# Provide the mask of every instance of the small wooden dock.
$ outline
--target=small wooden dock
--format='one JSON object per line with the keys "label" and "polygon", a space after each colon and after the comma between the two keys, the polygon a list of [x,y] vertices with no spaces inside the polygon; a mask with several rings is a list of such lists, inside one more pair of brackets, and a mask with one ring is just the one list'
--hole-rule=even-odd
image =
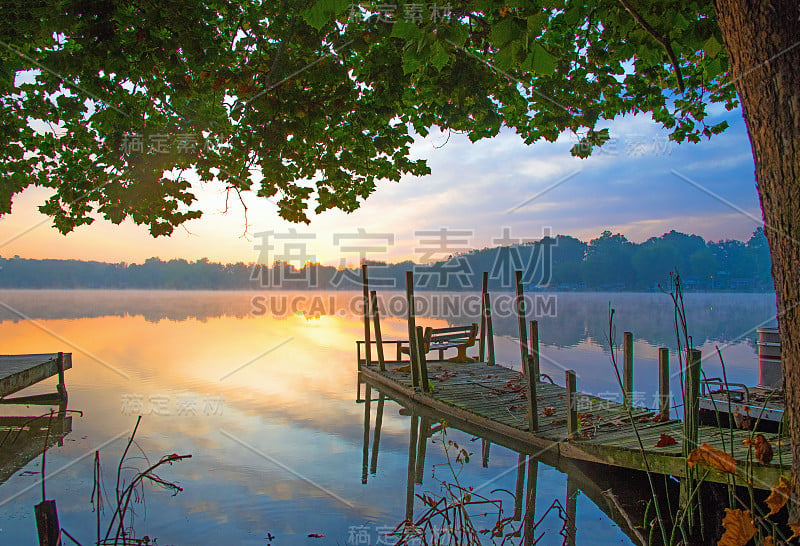
{"label": "small wooden dock", "polygon": [[[430,408],[444,419],[453,418],[479,427],[493,442],[527,454],[556,452],[561,457],[681,477],[686,476],[686,463],[682,453],[683,423],[678,420],[654,421],[655,411],[645,408],[632,408],[632,414],[644,448],[644,457],[624,404],[578,392],[579,406],[586,406],[586,411],[581,413],[578,434],[570,437],[567,428],[567,388],[546,382],[538,382],[537,389],[539,431],[530,431],[525,392],[527,381],[523,374],[502,366],[483,363],[456,363],[437,361],[428,363],[429,379],[433,387],[432,392],[424,393],[412,386],[411,374],[406,370],[408,362],[385,362],[385,372],[376,364],[368,365],[362,360],[361,372],[363,379],[386,391]],[[755,488],[768,489],[777,483],[779,475],[790,472],[791,454],[788,442],[779,442],[776,434],[763,434],[774,447],[774,458],[771,464],[764,465],[754,461],[751,451],[743,442],[752,435],[752,431],[723,429],[699,425],[698,440],[730,454],[731,447],[742,471],[751,473]],[[728,476],[711,469],[705,480],[728,483]],[[677,442],[672,446],[656,447],[663,434]]]}
{"label": "small wooden dock", "polygon": [[64,371],[72,367],[72,353],[47,353],[45,354],[0,355],[0,399],[9,404],[13,399],[16,403],[34,403],[35,398],[22,402],[20,398],[6,399],[5,397],[53,376],[58,376],[58,394],[66,398],[66,390],[64,380]]}

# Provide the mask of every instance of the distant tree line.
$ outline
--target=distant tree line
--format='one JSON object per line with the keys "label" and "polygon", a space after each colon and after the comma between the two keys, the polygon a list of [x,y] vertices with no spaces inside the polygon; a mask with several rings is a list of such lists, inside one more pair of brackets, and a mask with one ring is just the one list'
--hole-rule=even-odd
{"label": "distant tree line", "polygon": [[[671,272],[679,271],[684,289],[702,291],[773,291],[769,252],[763,228],[758,228],[748,241],[728,240],[706,242],[702,237],[673,231],[638,244],[630,241],[623,235],[606,231],[587,243],[571,236],[559,235],[524,244],[486,248],[450,256],[447,260],[426,264],[415,264],[409,261],[393,264],[368,260],[371,286],[384,289],[405,287],[406,271],[413,270],[417,289],[456,290],[479,290],[483,272],[489,273],[489,287],[494,290],[513,289],[515,271],[520,269],[527,289],[574,291],[657,290],[659,286],[668,287]],[[152,257],[141,264],[113,263],[73,260],[27,259],[16,257],[0,259],[0,288],[71,288],[215,290],[298,289],[352,290],[360,288],[361,270],[356,267],[343,269],[319,264],[295,264],[279,261],[272,264],[214,263],[205,258],[192,262],[183,259],[163,260]]]}

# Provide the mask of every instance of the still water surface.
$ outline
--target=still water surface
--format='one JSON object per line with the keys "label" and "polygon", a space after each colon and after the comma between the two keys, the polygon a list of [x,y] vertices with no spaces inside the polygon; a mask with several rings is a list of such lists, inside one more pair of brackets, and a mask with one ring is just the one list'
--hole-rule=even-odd
{"label": "still water surface", "polygon": [[[136,536],[156,537],[158,544],[389,544],[385,532],[404,520],[411,417],[391,400],[384,406],[377,469],[362,482],[364,404],[356,404],[355,340],[363,337],[359,293],[275,293],[136,291],[0,291],[0,340],[3,354],[72,351],[74,367],[65,374],[72,417],[72,431],[47,453],[47,497],[56,500],[61,526],[84,544],[94,543],[96,522],[91,502],[93,453],[99,449],[106,492],[113,495],[116,467],[138,415],[143,415],[130,463],[144,469],[143,453],[152,462],[167,454],[192,454],[192,458],[161,469],[160,475],[184,488],[178,495],[148,485],[133,522]],[[619,391],[608,356],[608,305],[614,306],[617,342],[628,329],[635,334],[635,389],[640,401],[650,406],[657,391],[657,347],[668,346],[675,361],[672,300],[664,294],[555,294],[540,310],[551,316],[540,316],[541,369],[563,385],[564,369],[577,371],[579,391],[613,396]],[[702,364],[709,378],[721,372],[716,347],[723,353],[730,382],[757,383],[756,327],[775,325],[775,295],[687,294],[686,303],[690,335],[707,358]],[[37,457],[0,484],[0,544],[36,544],[33,506],[42,500],[38,476],[42,457]],[[514,491],[518,454],[492,445],[487,469],[481,465],[481,441],[452,429],[447,436],[474,453],[459,479],[468,486]],[[627,544],[631,541],[586,495],[577,495],[577,544]],[[418,325],[463,325],[475,321],[471,300],[462,305],[465,295],[452,295],[458,305],[439,305],[423,293],[429,304]],[[543,510],[556,499],[566,506],[566,476],[548,465],[540,464],[535,504]],[[495,317],[497,362],[520,369],[514,316]],[[441,442],[429,440],[423,483],[416,492],[438,491],[436,478],[448,477]],[[384,338],[404,338],[405,322],[391,303],[400,293],[385,293]],[[542,543],[561,543],[559,518],[551,513],[538,529],[548,537]],[[49,411],[45,406],[3,406],[3,415],[36,415]],[[53,392],[53,378],[28,390],[32,393]],[[495,495],[511,503],[504,509],[513,511],[513,501],[501,491]],[[680,390],[677,377],[672,392]]]}

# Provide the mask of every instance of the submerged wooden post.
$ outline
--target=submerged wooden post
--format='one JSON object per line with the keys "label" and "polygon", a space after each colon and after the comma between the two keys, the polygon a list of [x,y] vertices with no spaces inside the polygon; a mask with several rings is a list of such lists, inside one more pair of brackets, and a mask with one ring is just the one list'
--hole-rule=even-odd
{"label": "submerged wooden post", "polygon": [[[365,362],[368,367],[371,363],[371,347],[369,318],[369,300],[368,277],[368,268],[367,264],[362,264],[362,277],[363,299],[363,314],[365,337],[364,336],[365,354]],[[359,361],[359,370],[360,368],[360,359]]]}
{"label": "submerged wooden post", "polygon": [[516,297],[516,306],[518,321],[521,358],[521,365],[524,372],[528,353],[527,342],[526,317],[522,276],[522,271],[517,270],[515,273]]}
{"label": "submerged wooden post", "polygon": [[376,411],[375,426],[373,434],[373,441],[370,465],[370,473],[374,475],[377,470],[377,464],[381,431],[385,400],[385,395],[380,391]]}
{"label": "submerged wooden post", "polygon": [[365,402],[364,421],[362,459],[362,485],[367,483],[368,470],[369,452],[370,419],[371,388],[368,382],[365,386]]}
{"label": "submerged wooden post", "polygon": [[566,394],[567,416],[567,434],[568,438],[572,438],[578,431],[577,403],[576,394],[576,373],[572,370],[565,371]]}
{"label": "submerged wooden post", "polygon": [[482,468],[488,468],[491,442],[482,437],[481,453],[482,451]]}
{"label": "submerged wooden post", "polygon": [[410,425],[409,452],[409,456],[407,472],[407,489],[405,518],[407,523],[413,522],[414,494],[414,487],[416,475],[416,459],[418,439],[419,418],[416,413],[412,413]]}
{"label": "submerged wooden post", "polygon": [[520,521],[522,517],[523,501],[525,493],[524,484],[525,486],[526,456],[522,453],[518,453],[517,473],[515,495],[515,501],[513,521]]}
{"label": "submerged wooden post", "polygon": [[566,515],[565,527],[566,534],[564,542],[565,546],[576,546],[576,533],[577,529],[576,524],[577,502],[578,488],[572,475],[567,473],[566,496],[566,505],[565,509]]}
{"label": "submerged wooden post", "polygon": [[370,295],[373,323],[373,327],[375,335],[376,350],[379,364],[379,368],[381,371],[385,371],[385,364],[384,353],[382,343],[382,337],[380,323],[380,318],[377,299],[377,295],[376,291],[371,291]]}
{"label": "submerged wooden post", "polygon": [[624,332],[623,337],[623,400],[626,407],[632,407],[633,391],[633,337],[631,332]]}
{"label": "submerged wooden post", "polygon": [[423,484],[424,469],[426,454],[428,434],[428,431],[430,427],[430,419],[427,417],[420,417],[419,432],[417,442],[417,450],[415,470],[415,483],[419,484]]}
{"label": "submerged wooden post", "polygon": [[39,542],[39,546],[60,546],[62,545],[60,528],[55,500],[45,500],[34,506]]}
{"label": "submerged wooden post", "polygon": [[430,392],[430,386],[428,377],[427,360],[425,355],[423,326],[416,326],[416,349],[418,368],[419,366],[418,375],[423,392],[427,393]]}
{"label": "submerged wooden post", "polygon": [[491,310],[491,302],[489,292],[483,295],[484,303],[484,307],[486,315],[487,345],[487,365],[495,365],[495,354],[494,345],[493,326]]}
{"label": "submerged wooden post", "polygon": [[533,358],[531,371],[532,371],[534,380],[538,382],[540,374],[540,361],[539,344],[538,321],[532,320],[529,325],[530,333],[530,353]]}
{"label": "submerged wooden post", "polygon": [[418,372],[416,334],[414,295],[414,280],[412,271],[406,271],[406,287],[407,303],[409,346],[410,368],[412,379],[412,386],[416,388],[420,384]]}
{"label": "submerged wooden post", "polygon": [[659,414],[662,419],[668,419],[670,412],[669,358],[669,349],[663,347],[659,349]]}
{"label": "submerged wooden post", "polygon": [[486,341],[487,337],[486,332],[487,323],[486,316],[486,303],[485,296],[488,292],[488,272],[483,272],[482,277],[481,302],[481,318],[480,327],[479,350],[479,362],[484,362],[486,351]]}
{"label": "submerged wooden post", "polygon": [[532,432],[538,432],[538,403],[537,392],[538,374],[534,371],[537,367],[534,363],[535,358],[534,355],[528,355],[523,372],[527,382],[527,407],[529,430]]}
{"label": "submerged wooden post", "polygon": [[534,544],[534,528],[538,473],[538,460],[531,456],[527,457],[528,464],[526,502],[526,509],[523,523],[524,535],[523,544],[529,546]]}
{"label": "submerged wooden post", "polygon": [[65,367],[64,356],[64,352],[59,352],[57,357],[58,379],[57,391],[60,396],[62,400],[62,403],[66,404],[68,396],[65,384],[64,371]]}

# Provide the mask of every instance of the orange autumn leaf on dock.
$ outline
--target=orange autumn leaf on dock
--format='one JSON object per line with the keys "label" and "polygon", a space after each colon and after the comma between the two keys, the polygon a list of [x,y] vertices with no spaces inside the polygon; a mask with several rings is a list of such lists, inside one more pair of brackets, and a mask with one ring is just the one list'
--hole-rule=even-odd
{"label": "orange autumn leaf on dock", "polygon": [[660,437],[658,441],[654,447],[666,447],[675,445],[678,443],[673,436],[667,434],[661,433]]}
{"label": "orange autumn leaf on dock", "polygon": [[752,439],[746,438],[743,442],[744,445],[755,448],[755,457],[758,462],[762,464],[769,464],[773,457],[773,450],[771,445],[767,439],[761,434],[756,434]]}
{"label": "orange autumn leaf on dock", "polygon": [[731,456],[723,451],[715,448],[704,442],[700,447],[691,451],[687,458],[687,462],[690,468],[699,463],[709,467],[714,468],[732,474],[736,474],[737,461]]}
{"label": "orange autumn leaf on dock", "polygon": [[555,414],[555,408],[553,407],[545,407],[543,410],[543,415],[546,416],[551,416]]}
{"label": "orange autumn leaf on dock", "polygon": [[788,540],[792,540],[795,538],[800,537],[800,521],[794,521],[796,522],[791,522],[787,523],[787,524],[793,532],[794,533],[790,536]]}
{"label": "orange autumn leaf on dock", "polygon": [[725,531],[717,544],[720,546],[745,546],[755,535],[757,531],[754,525],[751,514],[748,510],[735,509],[725,508],[725,516],[722,522]]}
{"label": "orange autumn leaf on dock", "polygon": [[771,488],[771,492],[765,502],[770,509],[768,516],[775,514],[785,506],[789,498],[791,482],[783,476],[780,476],[778,484]]}

